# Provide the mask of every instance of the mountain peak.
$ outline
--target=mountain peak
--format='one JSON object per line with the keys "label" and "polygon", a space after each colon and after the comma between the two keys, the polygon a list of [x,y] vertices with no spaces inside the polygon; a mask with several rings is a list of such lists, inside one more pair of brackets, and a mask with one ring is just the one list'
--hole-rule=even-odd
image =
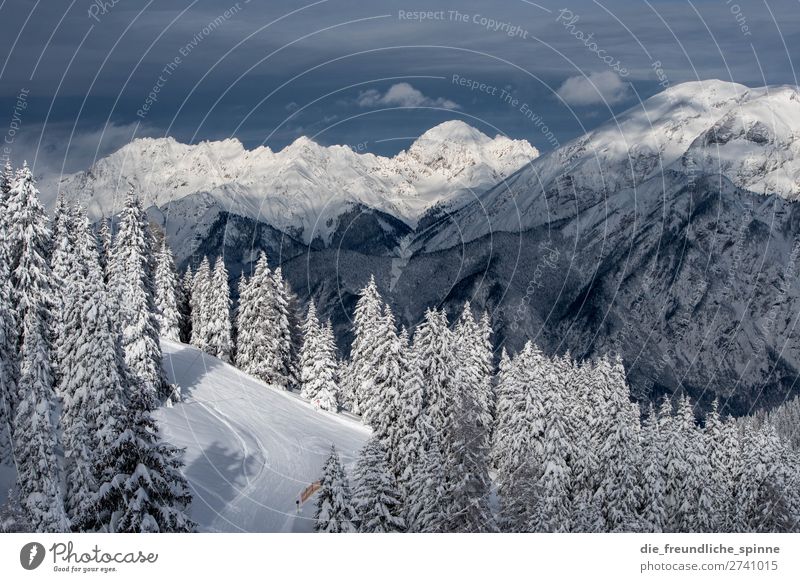
{"label": "mountain peak", "polygon": [[431,128],[418,137],[412,146],[419,144],[440,143],[446,141],[464,143],[474,143],[483,144],[492,140],[488,136],[470,125],[460,120],[449,120]]}

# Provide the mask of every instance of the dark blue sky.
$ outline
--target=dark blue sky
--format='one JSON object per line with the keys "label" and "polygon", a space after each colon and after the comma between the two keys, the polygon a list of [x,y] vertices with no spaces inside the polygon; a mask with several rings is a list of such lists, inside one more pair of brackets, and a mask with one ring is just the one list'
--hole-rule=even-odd
{"label": "dark blue sky", "polygon": [[[800,56],[800,3],[796,0],[625,0],[537,2],[522,0],[448,1],[324,0],[315,2],[200,0],[0,0],[0,107],[6,144],[15,160],[26,156],[39,174],[81,169],[136,136],[169,134],[184,142],[235,136],[251,147],[264,143],[279,149],[303,133],[324,144],[344,143],[381,153],[395,153],[426,129],[446,119],[461,118],[488,133],[524,137],[544,151],[587,130],[660,90],[659,85],[716,77],[749,85],[797,83],[792,56]],[[421,22],[414,13],[422,10],[432,12]]]}

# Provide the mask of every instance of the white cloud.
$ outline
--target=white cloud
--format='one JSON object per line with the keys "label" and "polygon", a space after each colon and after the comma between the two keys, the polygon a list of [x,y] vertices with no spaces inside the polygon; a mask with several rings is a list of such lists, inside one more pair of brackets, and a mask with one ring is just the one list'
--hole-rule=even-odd
{"label": "white cloud", "polygon": [[371,89],[360,93],[357,99],[358,105],[362,107],[394,106],[409,107],[439,107],[449,109],[458,109],[461,107],[451,100],[444,98],[431,98],[426,96],[420,91],[408,83],[403,82],[392,85],[383,95],[379,90]]}
{"label": "white cloud", "polygon": [[623,82],[617,74],[611,71],[591,73],[587,76],[576,76],[568,78],[557,90],[557,94],[567,103],[571,105],[614,104],[624,100],[629,96],[630,86],[627,82]]}

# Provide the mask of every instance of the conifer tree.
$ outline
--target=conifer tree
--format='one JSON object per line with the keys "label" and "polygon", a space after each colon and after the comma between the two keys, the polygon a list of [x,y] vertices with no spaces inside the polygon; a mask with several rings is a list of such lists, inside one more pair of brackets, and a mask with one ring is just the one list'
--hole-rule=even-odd
{"label": "conifer tree", "polygon": [[409,484],[413,476],[413,471],[422,442],[422,436],[419,431],[418,420],[422,414],[424,395],[424,380],[422,376],[419,363],[410,345],[407,331],[402,329],[399,339],[403,354],[401,361],[401,389],[398,401],[398,412],[396,425],[391,446],[390,465],[398,482],[403,501],[407,496]]}
{"label": "conifer tree", "polygon": [[74,227],[72,211],[68,206],[62,193],[57,198],[53,221],[52,252],[50,262],[51,266],[54,306],[52,321],[53,355],[53,372],[57,385],[61,375],[60,370],[62,364],[65,335],[65,311],[64,298],[66,294],[66,280],[78,267],[75,259],[76,255]]}
{"label": "conifer tree", "polygon": [[368,283],[361,292],[360,297],[356,305],[353,324],[354,338],[351,349],[350,362],[346,372],[343,393],[345,402],[353,414],[362,414],[362,403],[368,396],[368,387],[363,385],[365,371],[372,363],[372,352],[377,341],[378,331],[381,327],[382,307],[382,301],[373,275]]}
{"label": "conifer tree", "polygon": [[193,276],[191,266],[187,266],[182,279],[179,285],[178,303],[180,318],[180,340],[184,343],[190,343],[191,339],[192,319],[192,313],[191,309]]}
{"label": "conifer tree", "polygon": [[273,383],[278,386],[287,389],[296,383],[296,373],[292,359],[292,335],[290,317],[290,311],[291,299],[288,285],[284,279],[281,267],[277,267],[272,274],[273,308],[267,329],[270,333],[271,337],[272,358],[274,362],[274,374]]}
{"label": "conifer tree", "polygon": [[414,350],[426,388],[424,407],[427,425],[437,434],[443,457],[447,457],[447,448],[451,442],[448,433],[449,415],[452,410],[457,383],[457,365],[453,334],[448,327],[447,317],[444,312],[428,309],[424,321],[419,325],[414,336]]}
{"label": "conifer tree", "polygon": [[541,380],[543,388],[541,392],[542,402],[541,406],[544,411],[545,423],[541,454],[542,466],[536,489],[538,493],[535,497],[535,502],[528,526],[530,530],[542,532],[568,532],[572,527],[571,520],[573,512],[571,495],[573,478],[572,474],[571,459],[574,453],[567,421],[567,403],[569,386],[565,383],[567,376],[561,368],[562,362],[557,358],[552,361],[544,361]]}
{"label": "conifer tree", "polygon": [[207,336],[206,329],[208,325],[210,306],[211,271],[208,257],[204,257],[194,275],[192,283],[191,296],[191,344],[201,350],[208,351]]}
{"label": "conifer tree", "polygon": [[13,433],[20,500],[26,516],[34,531],[51,532],[66,531],[69,526],[65,511],[57,452],[59,445],[53,411],[55,399],[50,331],[53,302],[51,283],[52,275],[46,258],[51,239],[44,210],[40,203],[30,170],[25,164],[10,189],[8,206],[11,230],[20,236],[13,240],[16,246],[17,260],[12,276],[21,326],[21,365]]}
{"label": "conifer tree", "polygon": [[598,501],[605,523],[605,531],[634,531],[638,523],[637,512],[642,493],[638,490],[637,467],[641,457],[639,446],[640,431],[638,413],[633,409],[628,397],[628,389],[621,362],[617,360],[608,370],[608,374],[600,377],[607,381],[609,399],[604,408],[610,428],[598,450],[598,455],[601,460],[599,487],[595,495]]}
{"label": "conifer tree", "polygon": [[[12,292],[7,259],[5,231],[0,234],[0,464],[11,464],[13,458],[12,441],[12,428],[15,405],[17,398],[18,365],[17,356],[17,328],[12,299]],[[4,207],[0,209],[6,211]]]}
{"label": "conifer tree", "polygon": [[315,531],[326,533],[355,533],[358,516],[352,503],[352,497],[349,483],[336,448],[332,445],[330,454],[324,467],[319,489],[315,514]]}
{"label": "conifer tree", "polygon": [[503,385],[497,388],[501,399],[498,405],[498,415],[506,415],[504,423],[498,426],[495,432],[493,457],[496,465],[498,494],[500,499],[500,518],[502,531],[519,532],[528,531],[534,520],[533,512],[535,508],[536,486],[541,476],[545,450],[544,438],[546,426],[544,402],[544,382],[546,366],[546,358],[534,344],[528,341],[522,351],[507,364],[503,376]]}
{"label": "conifer tree", "polygon": [[334,349],[332,329],[328,326],[321,326],[318,320],[313,302],[311,301],[303,328],[304,341],[301,353],[301,396],[311,402],[315,406],[324,410],[337,411],[337,366]]}
{"label": "conifer tree", "polygon": [[97,239],[98,245],[98,256],[104,280],[107,283],[109,279],[109,265],[110,267],[113,246],[111,226],[111,218],[102,218],[99,223]]}
{"label": "conifer tree", "polygon": [[649,411],[642,424],[641,436],[642,448],[641,489],[642,495],[640,509],[642,531],[653,533],[662,533],[666,522],[666,515],[664,505],[665,476],[662,460],[663,449],[662,436],[659,430],[659,421],[655,410],[651,404]]}
{"label": "conifer tree", "polygon": [[239,303],[236,313],[236,331],[237,337],[235,357],[235,365],[244,372],[260,378],[253,365],[257,353],[256,344],[256,339],[261,335],[256,326],[257,312],[253,289],[254,277],[248,279],[244,271],[240,277],[238,285],[239,295]]}
{"label": "conifer tree", "polygon": [[204,337],[205,351],[210,354],[226,362],[230,362],[233,349],[231,335],[230,302],[230,294],[227,270],[221,257],[217,257],[209,289],[209,294],[207,302],[207,314],[208,318],[205,323]]}
{"label": "conifer tree", "polygon": [[420,417],[418,430],[422,437],[418,454],[412,471],[404,506],[405,514],[405,521],[408,531],[418,533],[437,533],[446,531],[447,517],[445,510],[447,503],[446,479],[443,459],[437,433],[425,425],[424,417]]}
{"label": "conifer tree", "polygon": [[595,398],[598,388],[595,381],[595,369],[591,362],[586,361],[572,369],[572,385],[570,389],[574,393],[572,421],[577,425],[572,428],[574,443],[573,449],[572,474],[573,479],[572,488],[574,497],[572,523],[572,532],[597,532],[604,531],[606,526],[602,510],[602,498],[596,495],[599,487],[600,467],[597,447],[603,445],[594,436],[599,426],[604,426],[598,418],[598,410]]}
{"label": "conifer tree", "polygon": [[99,479],[100,483],[93,513],[96,517],[95,527],[103,531],[122,533],[188,532],[195,530],[195,525],[187,516],[185,512],[191,501],[191,495],[185,479],[181,473],[181,451],[161,440],[158,427],[151,415],[152,400],[146,397],[146,391],[134,387],[127,402],[122,425],[123,429],[110,446],[100,452],[98,466],[102,468]]}
{"label": "conifer tree", "polygon": [[180,341],[180,315],[178,301],[180,285],[177,278],[172,253],[164,239],[157,257],[155,277],[156,291],[156,306],[161,337],[174,341]]}
{"label": "conifer tree", "polygon": [[120,403],[125,391],[123,356],[120,349],[118,332],[112,317],[110,302],[99,261],[98,245],[85,214],[79,212],[75,222],[75,268],[66,280],[65,293],[65,341],[60,393],[63,399],[61,422],[63,433],[67,491],[66,506],[74,530],[81,530],[93,509],[97,483],[96,455],[110,444],[109,430],[120,422],[121,410]]}
{"label": "conifer tree", "polygon": [[115,295],[118,324],[121,330],[125,360],[130,372],[140,379],[139,388],[145,391],[147,398],[156,399],[160,396],[168,394],[169,388],[163,376],[158,321],[156,314],[154,278],[151,262],[152,252],[151,233],[145,213],[138,198],[131,190],[127,196],[114,243],[109,284]]}
{"label": "conifer tree", "polygon": [[449,456],[445,460],[447,473],[449,505],[448,510],[448,531],[477,532],[495,530],[494,519],[489,507],[489,494],[490,488],[489,467],[491,415],[489,410],[491,386],[491,350],[485,330],[474,320],[469,303],[464,308],[456,332],[453,346],[459,363],[456,375],[456,386],[450,418],[449,437],[451,441]]}
{"label": "conifer tree", "polygon": [[393,466],[397,452],[394,447],[397,440],[395,434],[399,412],[399,400],[402,389],[403,375],[402,360],[404,356],[402,343],[397,335],[394,317],[389,305],[383,307],[384,313],[377,325],[372,348],[368,358],[363,361],[361,382],[362,394],[360,401],[363,421],[372,427],[374,436],[379,439]]}
{"label": "conifer tree", "polygon": [[792,482],[787,474],[783,446],[773,426],[767,422],[761,428],[745,425],[742,441],[742,468],[740,490],[738,497],[740,517],[742,531],[756,533],[781,532],[790,531],[797,523],[797,516],[792,515],[794,492],[788,487]]}
{"label": "conifer tree", "polygon": [[353,496],[353,504],[359,519],[358,531],[364,533],[378,533],[399,532],[404,530],[405,523],[401,515],[401,506],[400,495],[393,476],[386,462],[386,451],[377,438],[372,437],[362,450],[354,475],[356,485]]}

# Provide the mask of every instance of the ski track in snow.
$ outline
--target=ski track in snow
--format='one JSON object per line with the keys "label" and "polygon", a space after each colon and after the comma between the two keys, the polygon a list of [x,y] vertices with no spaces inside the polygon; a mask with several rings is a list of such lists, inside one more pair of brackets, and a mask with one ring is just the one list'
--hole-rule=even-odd
{"label": "ski track in snow", "polygon": [[300,491],[319,477],[331,444],[335,444],[349,470],[370,433],[360,422],[341,415],[318,411],[294,394],[271,387],[208,355],[191,346],[162,340],[165,367],[169,380],[181,387],[185,400],[171,408],[162,408],[157,414],[166,440],[186,450],[184,471],[194,496],[190,514],[202,531],[301,532],[312,531],[314,499],[308,500],[297,515],[295,503]]}

